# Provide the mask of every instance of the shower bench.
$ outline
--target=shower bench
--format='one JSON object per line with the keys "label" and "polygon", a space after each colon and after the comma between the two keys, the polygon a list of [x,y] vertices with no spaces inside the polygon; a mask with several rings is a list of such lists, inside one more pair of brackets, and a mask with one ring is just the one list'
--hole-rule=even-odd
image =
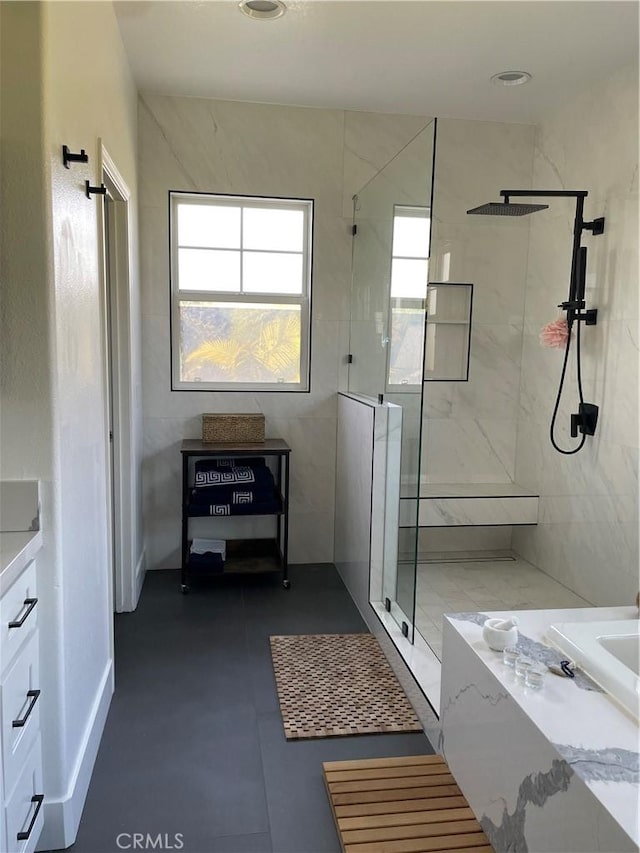
{"label": "shower bench", "polygon": [[513,483],[476,483],[470,484],[456,483],[424,484],[420,485],[419,499],[411,487],[403,487],[400,499],[400,527],[415,527],[417,522],[417,527],[495,526],[536,525],[538,518],[538,494]]}

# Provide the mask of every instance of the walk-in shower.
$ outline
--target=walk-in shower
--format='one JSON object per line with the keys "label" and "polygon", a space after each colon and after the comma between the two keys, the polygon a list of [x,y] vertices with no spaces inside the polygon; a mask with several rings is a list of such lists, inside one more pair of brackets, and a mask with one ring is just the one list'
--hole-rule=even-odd
{"label": "walk-in shower", "polygon": [[[576,208],[573,231],[573,244],[568,299],[557,306],[566,313],[566,334],[565,351],[558,390],[551,420],[549,435],[553,448],[565,455],[573,455],[583,448],[588,435],[595,435],[599,409],[597,405],[585,402],[583,392],[581,354],[581,324],[592,325],[597,324],[597,309],[586,309],[585,294],[587,248],[580,245],[583,231],[590,231],[594,236],[604,233],[604,216],[588,222],[583,220],[584,200],[589,192],[581,190],[526,190],[500,190],[503,202],[492,202],[467,210],[467,214],[476,215],[524,216],[548,208],[550,205],[512,202],[511,197],[576,198]],[[579,431],[582,436],[577,446],[571,449],[560,448],[555,437],[556,421],[564,386],[574,324],[576,329],[576,363],[578,398],[578,411],[571,414],[571,436],[577,439]]]}
{"label": "walk-in shower", "polygon": [[[352,287],[348,345],[339,404],[336,538],[339,570],[375,614],[432,699],[439,680],[443,614],[588,606],[588,602],[528,559],[542,519],[540,508],[548,429],[555,393],[545,402],[554,353],[537,347],[537,329],[544,324],[548,306],[562,299],[557,346],[565,357],[561,386],[573,367],[577,336],[598,319],[598,312],[585,305],[586,251],[579,240],[584,231],[601,234],[603,221],[583,222],[584,191],[504,190],[495,202],[475,209],[476,202],[492,195],[491,186],[527,186],[534,139],[529,129],[453,120],[429,123],[360,189],[354,198]],[[580,376],[579,403],[561,388],[552,419],[561,449],[569,453],[593,430]],[[575,211],[570,287],[554,296],[554,281],[562,280]],[[527,214],[554,208],[530,230]],[[558,234],[559,259],[553,239],[558,225],[568,230]],[[569,438],[569,413],[573,412],[574,441]],[[490,216],[514,217],[496,223]],[[565,344],[572,327],[571,349]]]}

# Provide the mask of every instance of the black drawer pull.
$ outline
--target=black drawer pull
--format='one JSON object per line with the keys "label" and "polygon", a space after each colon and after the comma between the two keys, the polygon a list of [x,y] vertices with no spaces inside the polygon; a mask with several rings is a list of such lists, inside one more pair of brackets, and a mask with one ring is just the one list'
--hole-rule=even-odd
{"label": "black drawer pull", "polygon": [[24,716],[23,717],[12,721],[12,727],[16,728],[19,727],[23,727],[26,723],[40,695],[41,690],[29,690],[26,695],[31,700]]}
{"label": "black drawer pull", "polygon": [[38,602],[38,598],[25,598],[23,605],[27,608],[21,618],[8,623],[8,628],[18,628],[22,626]]}
{"label": "black drawer pull", "polygon": [[18,832],[17,835],[17,840],[20,841],[27,840],[30,836],[42,805],[44,798],[44,794],[36,794],[31,799],[31,803],[36,803],[37,805],[28,828],[26,831]]}

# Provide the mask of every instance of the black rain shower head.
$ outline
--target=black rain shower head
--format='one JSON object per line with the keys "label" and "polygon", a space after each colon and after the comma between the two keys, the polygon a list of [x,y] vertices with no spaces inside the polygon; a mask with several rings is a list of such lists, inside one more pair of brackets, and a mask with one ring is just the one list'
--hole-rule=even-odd
{"label": "black rain shower head", "polygon": [[[581,234],[586,230],[595,235],[604,233],[604,217],[597,218],[590,222],[585,222],[583,218],[584,200],[589,193],[584,190],[572,190],[504,189],[499,194],[503,200],[497,203],[489,203],[467,210],[467,214],[509,216],[523,216],[550,207],[545,204],[513,203],[511,197],[576,198],[576,212],[574,221],[572,259],[568,300],[557,306],[568,313],[566,321],[569,333],[566,339],[564,360],[549,432],[551,443],[556,450],[565,455],[574,455],[584,446],[586,436],[595,434],[598,414],[598,406],[584,401],[581,368],[581,324],[595,325],[597,321],[597,309],[585,310],[586,247],[581,247]],[[571,339],[573,323],[577,323],[576,342],[576,364],[579,404],[577,413],[571,415],[571,435],[576,438],[579,430],[582,434],[582,438],[577,446],[567,450],[559,446],[555,438],[555,426],[564,386]]]}
{"label": "black rain shower head", "polygon": [[523,216],[544,209],[548,209],[549,205],[539,204],[513,203],[507,202],[491,202],[469,210],[467,210],[467,214],[484,215],[517,216]]}

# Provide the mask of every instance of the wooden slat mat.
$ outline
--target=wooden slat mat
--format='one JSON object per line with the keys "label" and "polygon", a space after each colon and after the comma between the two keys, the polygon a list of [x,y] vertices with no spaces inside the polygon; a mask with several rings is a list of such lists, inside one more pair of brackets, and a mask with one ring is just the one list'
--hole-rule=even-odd
{"label": "wooden slat mat", "polygon": [[272,658],[286,739],[297,739],[397,732],[422,732],[422,727],[375,637],[370,634],[332,634],[324,635],[270,636]]}
{"label": "wooden slat mat", "polygon": [[434,754],[403,757],[323,763],[323,773],[339,836],[344,853],[435,853],[442,850],[451,853],[492,853],[492,848],[442,757]]}

